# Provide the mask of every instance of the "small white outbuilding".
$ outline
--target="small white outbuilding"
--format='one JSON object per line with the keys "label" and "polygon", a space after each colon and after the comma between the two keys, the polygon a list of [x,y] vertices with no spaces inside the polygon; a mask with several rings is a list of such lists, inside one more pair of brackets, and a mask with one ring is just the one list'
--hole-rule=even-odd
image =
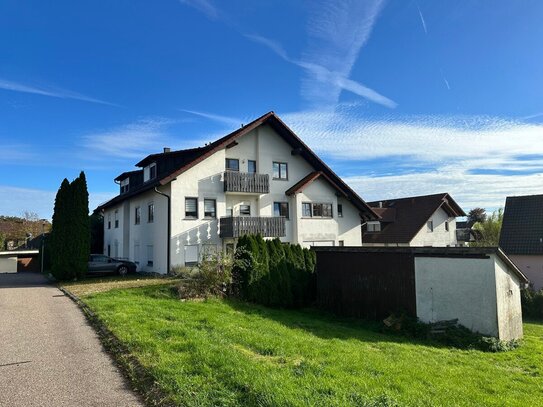
{"label": "small white outbuilding", "polygon": [[317,297],[321,306],[344,315],[368,317],[379,319],[402,310],[426,323],[458,319],[458,323],[475,332],[505,340],[520,339],[523,335],[520,290],[528,281],[522,273],[499,248],[418,247],[319,247],[314,249],[317,253]]}

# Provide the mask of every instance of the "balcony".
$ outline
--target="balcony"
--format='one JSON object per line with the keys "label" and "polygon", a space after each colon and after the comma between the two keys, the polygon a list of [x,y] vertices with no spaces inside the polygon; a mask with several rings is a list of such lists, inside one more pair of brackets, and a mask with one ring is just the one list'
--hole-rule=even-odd
{"label": "balcony", "polygon": [[245,193],[264,194],[269,193],[269,178],[268,174],[249,173],[234,171],[226,171],[224,174],[224,192]]}
{"label": "balcony", "polygon": [[224,217],[220,218],[220,238],[237,238],[243,235],[252,234],[259,234],[265,237],[285,237],[285,217],[252,217],[245,216],[241,217]]}

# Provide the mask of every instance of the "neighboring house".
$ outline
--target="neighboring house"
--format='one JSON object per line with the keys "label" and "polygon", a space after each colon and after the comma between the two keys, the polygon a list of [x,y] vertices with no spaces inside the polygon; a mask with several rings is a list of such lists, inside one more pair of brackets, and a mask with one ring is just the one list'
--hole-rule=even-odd
{"label": "neighboring house", "polygon": [[364,225],[362,241],[364,246],[429,246],[436,247],[455,246],[459,245],[456,233],[456,217],[467,216],[456,202],[446,193],[412,197],[379,201],[367,202],[382,219],[369,221]]}
{"label": "neighboring house", "polygon": [[500,238],[500,246],[504,252],[508,255],[517,266],[527,277],[533,285],[536,290],[543,289],[543,195],[532,195],[528,196],[523,196],[507,197],[506,202]]}
{"label": "neighboring house", "polygon": [[480,237],[478,232],[471,227],[469,221],[456,221],[456,234],[458,245],[463,246],[468,246],[470,242],[474,242]]}
{"label": "neighboring house", "polygon": [[121,174],[114,180],[120,184],[120,195],[97,207],[104,215],[104,252],[109,256],[127,258],[139,264],[139,270],[167,273],[169,265],[194,265],[206,251],[232,248],[238,236],[249,233],[259,233],[266,237],[278,237],[284,242],[298,243],[307,247],[321,245],[340,245],[361,246],[361,222],[379,219],[378,215],[298,138],[274,113],[270,112],[224,137],[203,147],[177,151],[165,148],[163,153],[149,155],[137,164],[140,169]]}

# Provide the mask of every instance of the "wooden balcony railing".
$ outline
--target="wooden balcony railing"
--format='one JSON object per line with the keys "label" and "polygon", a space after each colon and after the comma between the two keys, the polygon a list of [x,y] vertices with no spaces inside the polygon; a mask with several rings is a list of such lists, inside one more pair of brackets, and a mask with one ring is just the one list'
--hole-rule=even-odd
{"label": "wooden balcony railing", "polygon": [[249,173],[234,171],[226,171],[224,174],[224,192],[234,192],[253,193],[264,194],[269,193],[269,178],[268,174]]}
{"label": "wooden balcony railing", "polygon": [[285,237],[285,217],[253,217],[244,216],[240,217],[224,217],[220,218],[220,238],[237,238],[243,235],[252,234],[260,234],[264,237]]}

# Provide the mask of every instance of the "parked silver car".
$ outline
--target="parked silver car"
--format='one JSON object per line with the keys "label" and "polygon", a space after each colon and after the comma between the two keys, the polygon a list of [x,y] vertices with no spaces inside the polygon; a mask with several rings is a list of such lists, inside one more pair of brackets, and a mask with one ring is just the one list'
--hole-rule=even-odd
{"label": "parked silver car", "polygon": [[89,259],[88,266],[88,274],[98,274],[115,273],[121,275],[125,275],[132,272],[135,272],[137,267],[135,263],[127,260],[118,259],[114,258],[101,254],[91,254]]}

